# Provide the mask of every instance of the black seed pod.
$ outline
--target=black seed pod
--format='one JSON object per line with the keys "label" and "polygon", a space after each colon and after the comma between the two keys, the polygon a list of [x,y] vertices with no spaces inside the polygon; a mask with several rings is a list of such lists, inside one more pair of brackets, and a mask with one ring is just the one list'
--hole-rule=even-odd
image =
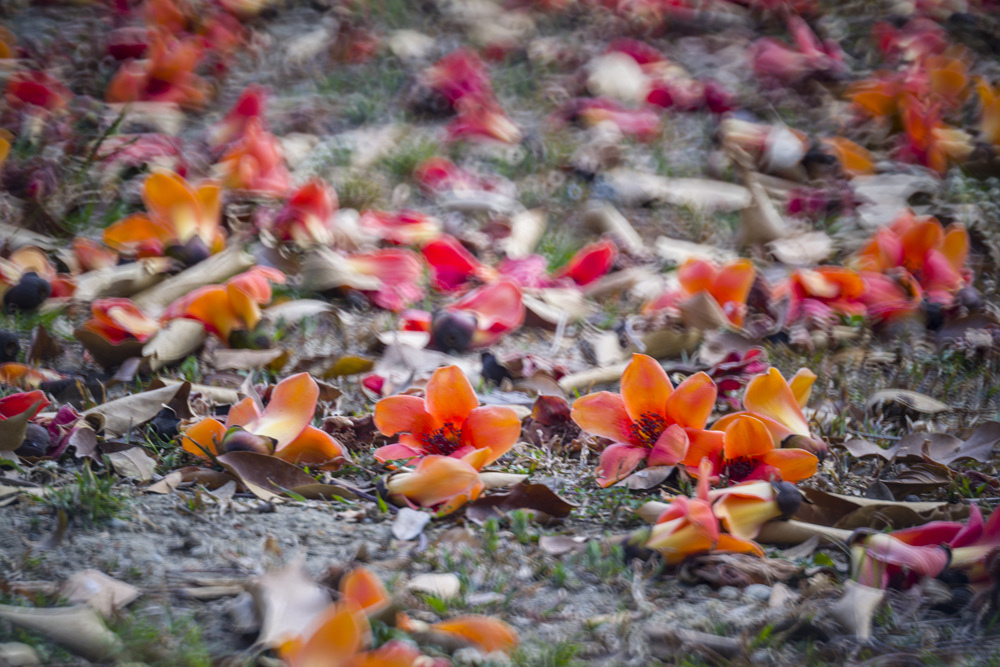
{"label": "black seed pod", "polygon": [[28,272],[23,274],[18,284],[10,288],[4,295],[3,303],[7,311],[33,311],[51,295],[51,287],[49,283],[34,272]]}

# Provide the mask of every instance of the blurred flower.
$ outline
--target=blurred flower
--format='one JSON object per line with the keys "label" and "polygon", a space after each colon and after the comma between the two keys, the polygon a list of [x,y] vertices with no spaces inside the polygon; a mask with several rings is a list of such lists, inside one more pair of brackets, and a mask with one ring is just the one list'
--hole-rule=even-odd
{"label": "blurred flower", "polygon": [[407,249],[382,249],[363,253],[353,253],[345,256],[344,261],[350,271],[376,279],[380,286],[372,290],[362,289],[377,306],[397,313],[425,296],[425,292],[420,283],[423,276],[424,267],[415,253]]}
{"label": "blurred flower", "polygon": [[231,407],[224,425],[213,418],[206,418],[184,430],[181,436],[183,450],[202,458],[220,455],[230,451],[248,450],[260,453],[271,453],[282,460],[321,469],[338,469],[348,457],[343,447],[329,434],[311,425],[317,406],[320,388],[308,373],[300,373],[284,379],[273,388],[269,402],[262,412],[253,397],[247,397]]}
{"label": "blurred flower", "polygon": [[202,181],[194,187],[175,172],[159,170],[147,177],[143,184],[142,197],[148,212],[131,215],[104,229],[103,242],[121,253],[139,256],[161,256],[168,252],[175,254],[184,264],[193,264],[222,249],[225,244],[225,233],[221,226],[221,188],[217,181]]}
{"label": "blurred flower", "polygon": [[609,439],[614,442],[602,451],[596,472],[598,485],[606,487],[628,476],[644,461],[648,466],[676,465],[688,454],[689,434],[704,429],[715,404],[717,389],[706,373],[698,373],[688,378],[675,389],[660,364],[647,355],[635,354],[621,377],[621,395],[604,391],[587,395],[576,400],[572,407],[572,419],[583,431]]}
{"label": "blurred flower", "polygon": [[92,317],[81,325],[81,329],[97,334],[106,341],[114,345],[130,339],[144,343],[160,330],[160,323],[146,314],[128,298],[105,298],[96,300],[91,303]]}
{"label": "blurred flower", "polygon": [[0,421],[4,421],[27,413],[29,420],[34,418],[39,412],[49,406],[50,402],[46,397],[44,392],[40,390],[16,393],[0,398]]}
{"label": "blurred flower", "polygon": [[661,130],[661,119],[654,111],[646,109],[633,110],[612,99],[600,97],[598,98],[577,98],[566,103],[556,112],[555,117],[562,122],[579,124],[587,128],[603,123],[611,123],[624,135],[640,141],[654,141],[659,137]]}
{"label": "blurred flower", "polygon": [[193,73],[204,52],[199,40],[193,37],[178,38],[161,33],[154,33],[150,38],[148,58],[144,60],[133,60],[123,63],[110,82],[105,92],[106,101],[110,103],[124,103],[141,101],[174,103],[184,108],[199,108],[205,104],[208,87],[205,81]]}
{"label": "blurred flower", "polygon": [[788,322],[797,322],[804,320],[824,326],[837,317],[860,317],[865,315],[866,307],[862,300],[866,290],[866,284],[858,272],[852,269],[838,266],[821,266],[814,269],[797,269],[790,274],[787,280],[775,287],[773,298],[777,300],[785,296],[789,297]]}
{"label": "blurred flower", "polygon": [[[478,460],[472,463],[463,459],[434,454],[420,458],[414,465],[407,465],[391,475],[386,482],[386,488],[392,501],[401,505],[429,509],[439,516],[450,514],[467,503],[478,498],[485,487],[479,477]],[[484,458],[480,456],[466,458]]]}
{"label": "blurred flower", "polygon": [[336,192],[321,180],[313,179],[293,192],[279,213],[267,226],[267,230],[278,242],[292,242],[303,248],[315,245],[328,246],[334,242],[333,222],[338,203]]}
{"label": "blurred flower", "polygon": [[242,136],[232,144],[223,156],[218,165],[224,185],[228,188],[284,196],[291,187],[291,177],[284,163],[283,150],[279,141],[275,136],[265,131],[260,118],[250,118],[247,122]]}
{"label": "blurred flower", "polygon": [[668,308],[676,308],[684,302],[702,292],[707,293],[718,305],[721,311],[736,328],[742,326],[746,310],[746,303],[757,272],[752,263],[745,259],[734,260],[721,266],[710,260],[691,258],[684,263],[678,271],[678,277],[681,286],[680,290],[671,290],[643,305],[642,312],[648,314]]}
{"label": "blurred flower", "polygon": [[382,241],[399,245],[414,245],[430,241],[441,235],[441,224],[437,219],[419,212],[408,210],[393,212],[367,210],[362,213],[358,224],[362,231]]}
{"label": "blurred flower", "polygon": [[17,40],[15,35],[6,27],[0,26],[0,59],[10,59],[16,57],[17,53]]}
{"label": "blurred flower", "polygon": [[208,130],[208,141],[214,148],[219,149],[228,145],[244,136],[251,120],[258,119],[263,122],[267,99],[267,90],[261,86],[252,83],[244,89],[233,106],[222,119]]}
{"label": "blurred flower", "polygon": [[5,98],[9,106],[14,109],[29,107],[39,108],[49,112],[56,112],[65,109],[72,95],[68,89],[53,76],[43,71],[15,71],[8,77],[5,92]]}
{"label": "blurred flower", "polygon": [[980,99],[980,117],[979,132],[984,140],[996,146],[1000,146],[1000,87],[992,87],[985,79],[979,78],[976,84],[976,89]]}
{"label": "blurred flower", "polygon": [[511,408],[496,406],[480,406],[478,398],[467,378],[456,365],[435,370],[427,384],[424,398],[406,395],[399,395],[381,399],[376,405],[373,422],[382,434],[389,436],[400,434],[399,442],[378,448],[375,452],[375,459],[383,463],[395,460],[419,461],[423,456],[438,455],[463,459],[473,464],[476,469],[494,461],[508,451],[518,440],[521,430],[520,420]]}

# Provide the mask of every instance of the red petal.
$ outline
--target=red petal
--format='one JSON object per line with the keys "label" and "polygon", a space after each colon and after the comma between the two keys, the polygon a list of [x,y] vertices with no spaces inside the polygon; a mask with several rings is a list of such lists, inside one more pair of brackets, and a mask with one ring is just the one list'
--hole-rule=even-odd
{"label": "red petal", "polygon": [[621,443],[617,443],[609,446],[601,453],[598,467],[595,472],[599,486],[606,487],[626,477],[637,468],[640,463],[646,460],[650,450],[645,448]]}

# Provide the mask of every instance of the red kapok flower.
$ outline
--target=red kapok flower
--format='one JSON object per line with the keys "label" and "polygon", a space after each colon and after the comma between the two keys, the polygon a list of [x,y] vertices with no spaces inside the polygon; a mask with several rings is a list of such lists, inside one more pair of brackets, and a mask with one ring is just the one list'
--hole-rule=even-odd
{"label": "red kapok flower", "polygon": [[249,118],[242,137],[232,145],[222,158],[218,166],[222,174],[222,179],[225,187],[282,196],[291,188],[291,177],[284,163],[283,150],[277,138],[263,129],[261,118]]}
{"label": "red kapok flower", "polygon": [[8,104],[11,108],[19,109],[28,106],[40,108],[50,112],[60,111],[65,108],[69,100],[72,96],[69,90],[53,76],[43,71],[21,71],[12,73],[7,82],[5,97]]}
{"label": "red kapok flower", "polygon": [[50,402],[46,397],[44,392],[40,390],[16,393],[0,398],[0,422],[23,414],[28,412],[28,419],[32,419],[42,410],[49,406]]}
{"label": "red kapok flower", "polygon": [[128,298],[106,298],[96,300],[91,304],[92,318],[81,324],[81,329],[95,333],[110,343],[116,345],[130,338],[144,343],[161,329],[159,322],[145,313]]}
{"label": "red kapok flower", "polygon": [[199,108],[205,104],[208,85],[193,72],[203,54],[202,46],[195,37],[180,39],[161,32],[151,35],[148,59],[125,61],[109,83],[105,93],[106,102],[123,103],[143,101],[173,103],[185,108]]}
{"label": "red kapok flower", "polygon": [[314,178],[292,193],[285,205],[268,227],[268,231],[279,241],[290,241],[301,247],[316,245],[329,245],[334,242],[333,223],[334,215],[338,206],[338,199],[335,191],[322,181]]}
{"label": "red kapok flower", "polygon": [[375,459],[383,463],[394,460],[417,460],[428,455],[440,455],[466,459],[478,468],[494,461],[508,451],[517,441],[521,431],[520,420],[512,409],[500,406],[480,406],[475,392],[463,372],[456,365],[437,369],[427,383],[425,399],[404,394],[381,399],[376,405],[374,416],[375,425],[381,433],[389,436],[400,434],[399,442],[381,447],[375,451]]}
{"label": "red kapok flower", "polygon": [[606,487],[626,477],[644,461],[650,466],[673,465],[681,461],[688,452],[689,434],[703,430],[714,407],[717,394],[716,386],[706,373],[698,373],[688,378],[675,389],[660,364],[648,356],[636,353],[621,378],[621,395],[604,391],[583,396],[574,402],[571,415],[575,423],[585,432],[611,439],[613,443],[602,452],[596,473],[598,485]]}
{"label": "red kapok flower", "polygon": [[746,303],[757,272],[752,263],[746,259],[734,260],[720,266],[710,260],[695,258],[691,258],[682,265],[677,274],[682,290],[672,290],[645,304],[642,309],[644,313],[655,312],[665,308],[677,307],[690,298],[703,292],[709,295],[718,305],[724,315],[734,326],[741,326],[746,312]]}

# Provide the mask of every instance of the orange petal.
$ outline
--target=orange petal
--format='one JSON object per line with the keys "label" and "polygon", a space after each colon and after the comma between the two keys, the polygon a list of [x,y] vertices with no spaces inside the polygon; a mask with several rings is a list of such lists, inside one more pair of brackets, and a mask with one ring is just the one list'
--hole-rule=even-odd
{"label": "orange petal", "polygon": [[479,407],[479,401],[469,381],[463,372],[456,366],[448,366],[436,370],[427,384],[425,401],[427,410],[441,426],[450,422],[457,429],[465,420],[474,408]]}
{"label": "orange petal", "polygon": [[789,449],[775,449],[763,455],[760,460],[764,463],[780,470],[782,480],[791,483],[796,483],[815,475],[818,467],[818,458],[813,454],[802,449],[793,448]]}
{"label": "orange petal", "polygon": [[[762,525],[768,521],[778,517],[782,514],[776,502],[772,499],[767,499],[731,494],[714,503],[713,508],[715,513],[725,526],[729,533],[737,537],[751,540],[755,538],[759,532]],[[770,483],[764,483],[769,490],[771,487]]]}
{"label": "orange petal", "polygon": [[233,308],[228,291],[222,285],[212,285],[197,290],[191,294],[191,298],[187,303],[175,308],[173,304],[168,308],[164,315],[164,319],[169,319],[173,317],[183,316],[201,321],[205,325],[207,330],[215,334],[227,344],[233,330],[240,326],[240,321]]}
{"label": "orange petal", "polygon": [[739,259],[722,266],[717,273],[711,285],[710,293],[723,308],[728,303],[734,303],[745,304],[753,284],[756,274],[755,267],[749,259]]}
{"label": "orange petal", "polygon": [[201,458],[208,458],[206,452],[215,455],[219,455],[218,445],[222,440],[226,431],[226,427],[215,419],[206,418],[186,429],[181,436],[183,450]]}
{"label": "orange petal", "polygon": [[259,305],[255,299],[246,291],[238,285],[228,284],[226,288],[232,312],[238,317],[242,327],[251,330],[255,329],[261,318],[261,310]]}
{"label": "orange petal", "polygon": [[270,437],[276,440],[276,451],[283,449],[295,440],[309,425],[315,413],[319,392],[318,386],[308,373],[300,373],[282,380],[273,388],[270,401],[257,421],[247,426],[248,430],[258,435]]}
{"label": "orange petal", "polygon": [[957,272],[961,272],[968,258],[970,242],[969,237],[964,225],[958,223],[954,223],[949,226],[944,238],[941,250],[942,254],[947,258],[953,269]]}
{"label": "orange petal", "polygon": [[220,227],[222,208],[222,190],[221,185],[217,180],[203,181],[195,190],[195,196],[200,206],[200,214],[197,221],[197,234],[208,247],[212,246],[218,234]]}
{"label": "orange petal", "polygon": [[719,460],[724,447],[724,431],[718,430],[717,424],[714,430],[688,428],[684,430],[688,437],[688,449],[682,464],[691,468],[695,468],[700,465],[701,461],[706,459],[715,463]]}
{"label": "orange petal", "polygon": [[481,449],[475,449],[458,458],[470,465],[477,470],[481,470],[490,460],[491,450],[488,448],[483,448]]}
{"label": "orange petal", "polygon": [[374,414],[374,423],[377,429],[384,435],[391,436],[403,432],[413,432],[415,418],[420,415],[424,418],[429,418],[429,414],[426,410],[424,399],[415,396],[405,395],[398,395],[380,399],[376,404]]}
{"label": "orange petal", "polygon": [[931,218],[919,221],[912,229],[900,236],[904,250],[904,260],[906,267],[912,271],[921,269],[926,255],[928,251],[942,246],[944,241],[944,232],[942,226],[936,219]]}
{"label": "orange petal", "polygon": [[432,455],[423,458],[414,470],[398,473],[389,478],[387,485],[389,493],[395,498],[408,500],[422,507],[433,507],[460,495],[469,493],[479,482],[479,471],[465,461],[447,456]]}
{"label": "orange petal", "polygon": [[227,429],[233,426],[246,426],[259,418],[261,414],[256,401],[249,396],[242,399],[231,407],[227,415],[225,425]]}
{"label": "orange petal", "polygon": [[870,174],[875,172],[875,160],[873,155],[866,149],[852,141],[842,137],[821,138],[821,142],[835,154],[844,172],[850,176]]}
{"label": "orange petal", "polygon": [[171,224],[175,230],[178,242],[185,243],[197,232],[198,213],[201,208],[193,190],[184,178],[173,172],[164,170],[157,170],[144,180],[142,196],[147,209],[153,217]]}
{"label": "orange petal", "polygon": [[684,290],[691,294],[703,291],[710,291],[716,276],[717,268],[714,262],[704,259],[692,257],[683,264],[678,271],[678,278]]}
{"label": "orange petal", "polygon": [[175,235],[173,229],[162,221],[154,221],[149,216],[140,213],[128,216],[106,228],[103,233],[103,240],[106,245],[121,252],[133,253],[141,248],[150,247],[150,244],[159,244],[160,252],[166,244],[173,242]]}
{"label": "orange petal", "polygon": [[790,383],[790,387],[800,408],[804,408],[808,402],[811,393],[812,387],[817,377],[810,369],[804,367],[799,369],[793,377]]}
{"label": "orange petal", "polygon": [[470,445],[478,449],[487,449],[491,452],[483,465],[494,462],[510,449],[517,442],[521,432],[521,422],[516,413],[510,408],[499,406],[484,406],[474,408],[469,414],[462,426],[461,441],[463,445]]}
{"label": "orange petal", "polygon": [[774,444],[770,434],[761,421],[749,415],[745,415],[731,422],[726,429],[724,439],[724,459],[731,461],[743,458],[757,458],[774,449]]}
{"label": "orange petal", "polygon": [[714,542],[700,534],[696,527],[684,519],[676,519],[671,521],[654,525],[646,542],[645,547],[658,551],[668,565],[676,564],[684,560],[687,556],[708,551],[713,548]]}
{"label": "orange petal", "polygon": [[764,553],[760,546],[754,542],[731,535],[727,534],[720,534],[719,539],[716,545],[716,550],[718,551],[753,554],[759,557],[763,557]]}
{"label": "orange petal", "polygon": [[340,443],[329,434],[311,425],[305,428],[294,441],[285,446],[277,448],[274,453],[276,457],[289,462],[324,470],[334,470],[340,468],[346,458],[345,450]]}
{"label": "orange petal", "polygon": [[347,664],[350,658],[360,652],[369,641],[370,627],[364,614],[353,602],[338,602],[330,607],[316,618],[306,638],[291,638],[279,647],[279,654],[293,667],[336,667]]}
{"label": "orange petal", "polygon": [[772,367],[768,372],[752,378],[747,386],[743,401],[746,410],[771,418],[786,426],[796,434],[807,436],[811,433],[793,392],[779,371]]}
{"label": "orange petal", "polygon": [[715,406],[717,395],[717,387],[710,377],[703,371],[689,377],[682,382],[667,399],[666,408],[666,413],[669,420],[684,427],[700,428],[704,427]]}
{"label": "orange petal", "polygon": [[339,589],[342,600],[354,602],[360,608],[370,615],[384,609],[391,601],[391,597],[378,576],[363,566],[359,566],[350,571],[341,578]]}
{"label": "orange petal", "polygon": [[689,443],[688,436],[682,427],[674,424],[665,429],[648,454],[647,465],[652,466],[675,465],[685,458]]}
{"label": "orange petal", "polygon": [[621,395],[608,392],[596,392],[577,399],[573,404],[571,412],[571,419],[585,432],[610,439],[621,443],[642,444],[632,435],[632,422],[628,415]]}
{"label": "orange petal", "polygon": [[432,626],[435,630],[459,635],[474,644],[485,653],[496,651],[510,652],[518,645],[519,641],[518,635],[512,627],[500,620],[480,615],[467,615],[458,617],[437,623]]}
{"label": "orange petal", "polygon": [[643,354],[634,354],[633,358],[624,371],[621,381],[621,395],[629,418],[634,422],[638,422],[645,416],[661,417],[666,415],[667,400],[673,391],[673,387],[663,367],[653,358]]}

